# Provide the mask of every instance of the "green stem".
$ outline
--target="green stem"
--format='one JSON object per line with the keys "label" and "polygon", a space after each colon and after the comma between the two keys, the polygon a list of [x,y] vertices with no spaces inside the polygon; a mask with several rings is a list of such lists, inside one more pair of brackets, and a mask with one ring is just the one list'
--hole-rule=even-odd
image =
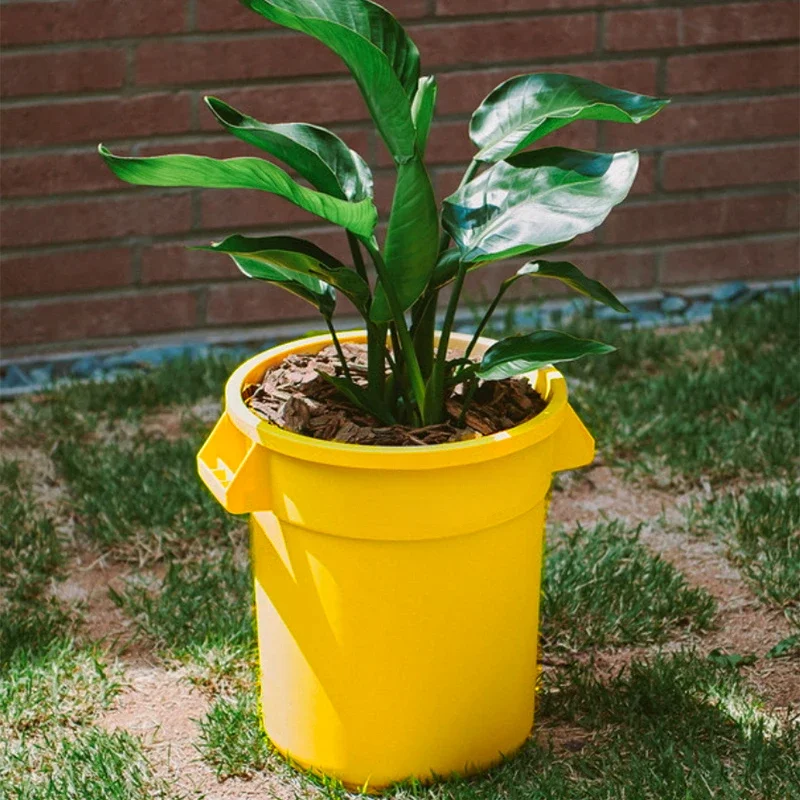
{"label": "green stem", "polygon": [[412,308],[412,325],[411,332],[418,361],[424,378],[428,379],[432,370],[434,354],[434,340],[435,322],[438,294],[438,289],[425,293],[418,303]]}
{"label": "green stem", "polygon": [[386,325],[374,323],[367,321],[368,384],[379,396],[383,396],[386,378],[385,364],[386,360]]}
{"label": "green stem", "polygon": [[513,281],[508,279],[502,282],[500,287],[495,297],[487,309],[479,323],[474,334],[465,351],[464,357],[468,359],[482,333],[508,288],[512,285]]}
{"label": "green stem", "polygon": [[443,414],[444,396],[445,365],[450,336],[461,292],[467,272],[466,263],[459,262],[457,273],[449,300],[443,323],[433,369],[429,383],[429,389],[432,393],[429,406],[426,410],[427,415],[436,421],[440,420]]}
{"label": "green stem", "polygon": [[367,273],[357,237],[351,232],[347,230],[347,238],[356,271],[359,276],[368,284],[369,284]]}
{"label": "green stem", "polygon": [[339,358],[346,378],[352,382],[353,380],[344,353],[332,322],[331,318],[326,316],[325,321],[332,338],[334,346]]}
{"label": "green stem", "polygon": [[392,284],[384,261],[377,247],[371,244],[365,244],[373,260],[379,281],[383,286],[397,330],[405,362],[407,366],[413,395],[424,421],[425,395],[425,385],[405,318],[403,309]]}

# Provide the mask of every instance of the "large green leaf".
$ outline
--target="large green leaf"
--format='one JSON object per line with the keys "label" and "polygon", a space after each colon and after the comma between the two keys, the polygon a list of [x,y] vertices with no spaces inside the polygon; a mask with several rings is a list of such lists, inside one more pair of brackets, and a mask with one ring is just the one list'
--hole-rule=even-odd
{"label": "large green leaf", "polygon": [[549,133],[580,119],[636,123],[649,119],[670,101],[615,89],[585,79],[557,73],[543,73],[517,76],[502,83],[488,95],[473,115],[470,125],[470,135],[473,142],[480,150],[476,158],[482,161],[491,162],[502,160],[522,150]]}
{"label": "large green leaf", "polygon": [[307,275],[294,271],[286,270],[276,265],[271,265],[260,260],[236,256],[232,256],[233,261],[243,274],[249,277],[277,285],[300,297],[313,305],[329,320],[335,310],[336,300],[335,291],[329,284]]}
{"label": "large green leaf", "polygon": [[420,157],[424,157],[428,138],[433,118],[438,90],[436,79],[432,76],[427,76],[419,79],[418,88],[412,102],[411,111],[413,123],[416,131],[417,150]]}
{"label": "large green leaf", "polygon": [[[398,174],[387,233],[384,251],[387,272],[403,309],[408,309],[420,296],[428,284],[437,259],[439,235],[437,207],[431,182],[426,169],[420,158],[416,158],[410,162],[398,166]],[[393,319],[383,286],[378,284],[370,315],[373,321],[384,322]]]}
{"label": "large green leaf", "polygon": [[517,375],[552,364],[576,360],[586,355],[607,353],[616,350],[613,346],[592,340],[580,339],[558,331],[550,330],[540,330],[530,334],[507,338],[496,343],[487,349],[475,374],[485,380],[499,380]]}
{"label": "large green leaf", "polygon": [[245,115],[217,98],[206,96],[205,101],[218,121],[229,132],[238,138],[273,155],[295,170],[318,190],[335,197],[352,201],[357,201],[373,197],[373,180],[371,171],[363,159],[337,136],[324,128],[303,123],[268,124]]}
{"label": "large green leaf", "polygon": [[561,243],[592,230],[603,222],[612,208],[626,197],[635,178],[639,156],[634,150],[611,155],[557,148],[547,148],[514,156],[507,161],[501,161],[462,187],[444,201],[442,216],[443,225],[459,247],[463,259],[468,263],[493,260],[529,253],[531,249]]}
{"label": "large green leaf", "polygon": [[[456,275],[460,258],[460,252],[458,247],[453,247],[443,252],[439,257],[430,282],[431,288],[438,289],[450,282]],[[517,254],[525,256],[540,255],[561,249],[570,244],[572,240],[568,240],[543,247],[534,247]],[[488,257],[478,262],[471,263],[466,266],[468,272],[503,259],[507,256],[502,255]]]}
{"label": "large green leaf", "polygon": [[331,255],[307,240],[287,236],[249,237],[234,234],[221,242],[197,249],[223,253],[246,260],[251,268],[256,263],[260,263],[271,269],[278,269],[283,273],[308,276],[334,287],[348,297],[362,314],[366,314],[369,308],[370,292],[368,284],[357,274]]}
{"label": "large green leaf", "polygon": [[518,280],[525,277],[543,277],[556,279],[578,292],[596,301],[609,306],[620,313],[625,313],[630,310],[602,283],[585,275],[579,268],[570,262],[562,261],[557,262],[539,261],[532,261],[524,265],[506,282],[509,286]]}
{"label": "large green leaf", "polygon": [[171,155],[141,158],[114,156],[101,144],[98,151],[113,172],[123,180],[135,184],[151,186],[206,188],[235,188],[256,189],[280,195],[296,205],[333,223],[342,226],[360,236],[369,237],[377,223],[377,210],[370,199],[354,202],[344,201],[299,185],[283,170],[266,160],[257,158],[235,158],[222,160],[192,155]]}
{"label": "large green leaf", "polygon": [[327,3],[316,0],[241,0],[245,5],[275,23],[311,35],[339,55],[353,75],[381,134],[394,158],[401,162],[414,157],[415,131],[411,118],[410,102],[416,90],[419,76],[419,54],[417,48],[401,26],[390,13],[380,6],[367,0],[335,0]]}

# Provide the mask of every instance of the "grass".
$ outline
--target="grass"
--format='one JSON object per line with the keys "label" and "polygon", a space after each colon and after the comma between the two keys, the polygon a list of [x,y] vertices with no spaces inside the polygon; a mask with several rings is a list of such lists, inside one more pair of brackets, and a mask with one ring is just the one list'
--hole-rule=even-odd
{"label": "grass", "polygon": [[542,609],[543,642],[546,649],[552,651],[574,651],[611,646],[640,645],[663,641],[680,630],[704,630],[710,627],[715,613],[715,600],[702,589],[689,587],[681,573],[668,562],[650,552],[639,540],[640,529],[629,529],[617,521],[600,523],[591,529],[578,526],[571,532],[555,537],[547,552]]}
{"label": "grass", "polygon": [[[544,739],[558,730],[568,732],[567,750],[529,742],[519,755],[479,778],[450,780],[430,788],[409,783],[387,794],[396,800],[558,800],[575,797],[584,800],[686,800],[739,800],[743,798],[797,798],[800,794],[800,751],[796,729],[782,726],[760,708],[760,702],[749,693],[736,670],[719,667],[688,651],[631,662],[629,668],[603,680],[587,665],[576,665],[545,679],[536,716]],[[221,776],[249,775],[269,764],[269,749],[262,735],[255,700],[245,694],[217,701],[202,724],[201,751]],[[328,782],[325,797],[348,797],[345,791]],[[312,778],[305,777],[307,787],[318,786]]]}
{"label": "grass", "polygon": [[74,509],[80,520],[82,531],[90,541],[102,549],[114,548],[130,554],[141,563],[179,555],[215,544],[230,544],[230,536],[243,528],[241,520],[226,513],[196,478],[195,455],[202,441],[201,435],[174,441],[138,433],[131,441],[86,443],[72,440],[62,441],[52,455],[71,495]]}
{"label": "grass", "polygon": [[251,612],[253,587],[249,566],[246,561],[228,553],[207,556],[207,560],[170,564],[163,580],[154,584],[134,578],[128,580],[123,591],[113,593],[114,600],[134,621],[139,631],[146,636],[164,653],[182,659],[201,657],[204,651],[236,650],[243,656],[254,647],[253,617]]}
{"label": "grass", "polygon": [[761,599],[768,603],[785,609],[788,617],[800,628],[800,485],[794,483],[786,485],[779,484],[748,488],[740,492],[721,494],[693,507],[690,511],[687,522],[689,529],[696,533],[712,533],[722,538],[728,545],[729,555]]}
{"label": "grass", "polygon": [[267,767],[270,763],[271,747],[262,729],[255,686],[251,685],[240,689],[233,694],[217,697],[205,717],[200,722],[200,735],[197,746],[200,753],[213,769],[218,778],[223,779],[236,776],[249,777]]}
{"label": "grass", "polygon": [[588,319],[575,321],[572,332],[614,343],[619,351],[608,356],[564,365],[564,372],[572,382],[575,406],[611,459],[639,472],[657,473],[666,469],[672,476],[697,483],[702,477],[717,484],[739,477],[785,477],[796,469],[800,447],[800,350],[797,333],[800,328],[800,307],[796,294],[735,309],[717,310],[709,325],[664,335],[654,331],[620,330],[611,324]]}
{"label": "grass", "polygon": [[29,484],[17,461],[0,461],[0,675],[6,663],[17,650],[34,650],[46,648],[49,643],[69,630],[74,622],[73,615],[62,607],[48,592],[51,582],[60,576],[64,562],[63,546],[56,533],[52,520],[38,508],[33,499]]}
{"label": "grass", "polygon": [[[261,731],[257,704],[251,586],[244,521],[224,513],[197,481],[193,458],[207,426],[192,416],[191,404],[219,395],[233,364],[220,360],[179,362],[111,382],[69,386],[7,408],[6,440],[52,458],[65,499],[66,523],[42,504],[23,462],[0,463],[0,797],[136,800],[171,796],[138,736],[103,730],[97,721],[119,692],[123,676],[110,653],[74,638],[76,615],[53,598],[53,583],[67,576],[76,552],[102,553],[112,563],[127,565],[128,577],[112,596],[151,659],[180,660],[182,673],[211,700],[194,743],[215,775],[226,778],[273,770],[298,797],[345,797],[335,783],[296,777],[273,753]],[[706,632],[715,622],[714,600],[647,547],[638,530],[614,520],[550,536],[542,612],[544,655],[557,654],[560,667],[545,670],[537,711],[538,742],[529,742],[520,755],[480,778],[447,781],[434,787],[401,786],[389,794],[396,800],[617,800],[674,800],[800,798],[797,731],[780,721],[746,687],[762,666],[685,652],[653,656],[654,645],[674,648],[683,631]],[[614,342],[618,354],[565,366],[575,404],[611,460],[636,476],[688,486],[711,484],[713,495],[693,508],[692,530],[725,538],[732,558],[765,604],[797,610],[799,489],[786,480],[796,466],[800,371],[797,296],[716,313],[712,324],[665,335],[652,331],[622,330],[588,318],[575,321],[574,332]],[[592,662],[604,648],[643,648],[624,671],[609,676]],[[798,643],[789,637],[769,657],[776,670],[793,665]],[[173,441],[154,431],[153,414],[185,418]]]}

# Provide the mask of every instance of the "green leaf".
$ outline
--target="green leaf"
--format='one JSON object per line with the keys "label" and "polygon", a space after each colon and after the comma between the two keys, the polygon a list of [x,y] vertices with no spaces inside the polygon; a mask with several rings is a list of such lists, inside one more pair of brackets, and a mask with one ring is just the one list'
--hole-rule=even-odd
{"label": "green leaf", "polygon": [[348,297],[364,316],[368,313],[370,297],[370,287],[360,276],[333,256],[306,240],[288,236],[252,237],[233,235],[218,243],[195,249],[224,253],[228,255],[247,259],[249,266],[258,261],[270,268],[280,269],[282,273],[292,273],[305,275],[331,285]]}
{"label": "green leaf", "polygon": [[233,261],[243,274],[249,277],[277,285],[298,296],[315,306],[325,318],[330,318],[335,310],[336,298],[334,289],[326,283],[315,278],[258,260],[245,257],[232,256]]}
{"label": "green leaf", "polygon": [[[387,272],[403,309],[408,309],[420,296],[428,284],[437,260],[439,233],[437,207],[431,182],[422,160],[416,157],[410,162],[398,166],[398,174],[384,249],[384,255]],[[383,286],[378,283],[370,315],[373,321],[385,322],[393,318]]]}
{"label": "green leaf", "polygon": [[767,653],[765,658],[772,659],[790,655],[795,650],[800,649],[800,633],[797,633],[783,639],[771,648]]}
{"label": "green leaf", "polygon": [[279,195],[303,209],[365,237],[370,236],[377,222],[377,210],[370,199],[354,202],[341,200],[299,185],[286,172],[266,160],[257,158],[235,158],[223,160],[191,155],[171,155],[141,158],[114,156],[101,144],[98,151],[113,172],[123,180],[135,184],[151,186],[206,188],[234,188],[255,189]]}
{"label": "green leaf", "polygon": [[396,421],[391,412],[382,400],[359,385],[345,378],[328,375],[318,370],[318,375],[331,384],[346,398],[355,405],[387,425],[394,425]]}
{"label": "green leaf", "polygon": [[438,88],[434,76],[427,76],[419,79],[417,90],[412,102],[411,111],[412,118],[416,132],[416,139],[417,149],[420,159],[424,157],[428,138],[433,118]]}
{"label": "green leaf", "polygon": [[[460,257],[460,252],[457,246],[443,252],[439,257],[430,282],[432,288],[441,288],[452,280],[456,274]],[[528,256],[549,253],[563,248],[570,244],[572,240],[568,240],[544,247],[532,247],[517,255]],[[491,263],[504,259],[506,255],[500,255],[488,257],[479,262],[468,264],[466,271],[470,272]]]}
{"label": "green leaf", "polygon": [[502,83],[488,95],[473,115],[470,125],[470,135],[473,142],[480,149],[476,159],[487,162],[495,162],[506,158],[524,149],[547,134],[580,119],[635,123],[649,119],[670,101],[614,89],[586,79],[555,73],[543,73],[517,76]]}
{"label": "green leaf", "polygon": [[507,338],[494,344],[485,352],[476,375],[485,380],[497,380],[521,374],[553,364],[576,360],[587,355],[608,353],[614,351],[615,347],[594,340],[580,339],[561,332],[550,330],[541,330],[530,334]]}
{"label": "green leaf", "polygon": [[729,654],[724,652],[717,647],[709,653],[707,657],[710,662],[723,667],[738,668],[742,666],[750,665],[756,662],[757,658],[755,654],[740,655],[733,653]]}
{"label": "green leaf", "polygon": [[357,82],[380,133],[396,161],[402,162],[413,157],[416,136],[411,117],[410,102],[416,90],[419,76],[419,52],[403,28],[391,14],[380,6],[367,0],[337,0],[323,3],[318,0],[241,0],[245,5],[275,23],[307,34],[317,39],[336,53],[344,62]]}
{"label": "green leaf", "polygon": [[529,253],[531,248],[549,246],[564,242],[599,226],[613,207],[625,198],[634,180],[638,164],[638,154],[634,151],[609,155],[558,148],[548,148],[528,153],[523,153],[498,163],[462,187],[444,201],[442,215],[443,225],[459,247],[463,259],[469,263],[494,260]]}
{"label": "green leaf", "polygon": [[609,306],[620,313],[625,313],[630,310],[602,283],[588,277],[577,267],[573,264],[565,261],[554,262],[542,261],[532,261],[521,267],[513,277],[508,280],[509,285],[524,277],[536,277],[555,278],[580,293],[596,301]]}
{"label": "green leaf", "polygon": [[318,190],[337,198],[354,201],[373,197],[373,179],[371,171],[363,159],[337,136],[323,127],[302,123],[268,124],[245,115],[217,98],[206,97],[205,102],[221,125],[232,135],[273,155],[295,170]]}

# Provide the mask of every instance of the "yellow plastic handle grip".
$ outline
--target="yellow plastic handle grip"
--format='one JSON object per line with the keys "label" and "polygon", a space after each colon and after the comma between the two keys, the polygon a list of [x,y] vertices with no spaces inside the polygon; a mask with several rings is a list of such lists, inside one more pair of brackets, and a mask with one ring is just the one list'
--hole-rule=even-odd
{"label": "yellow plastic handle grip", "polygon": [[238,514],[269,510],[271,506],[269,494],[269,454],[262,446],[248,437],[237,428],[227,414],[223,414],[199,452],[197,458],[198,472],[205,485],[228,512]]}
{"label": "yellow plastic handle grip", "polygon": [[570,405],[566,405],[563,422],[553,435],[553,453],[552,472],[556,472],[574,469],[590,464],[594,458],[595,448],[595,443],[594,439]]}

